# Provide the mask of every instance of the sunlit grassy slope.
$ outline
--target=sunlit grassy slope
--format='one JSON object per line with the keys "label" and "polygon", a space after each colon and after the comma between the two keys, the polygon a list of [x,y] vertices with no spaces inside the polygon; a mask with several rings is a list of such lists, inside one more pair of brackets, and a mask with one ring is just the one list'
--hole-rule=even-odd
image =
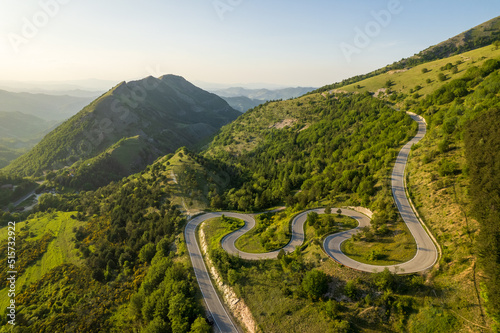
{"label": "sunlit grassy slope", "polygon": [[[59,212],[55,213],[38,214],[27,221],[16,223],[16,234],[18,238],[16,244],[20,243],[19,235],[24,235],[26,230],[28,237],[22,240],[24,242],[34,242],[40,240],[46,233],[51,233],[55,236],[49,244],[46,252],[34,263],[27,267],[23,273],[17,277],[16,288],[18,291],[32,283],[38,281],[41,277],[52,269],[64,263],[71,263],[80,266],[83,262],[74,246],[73,238],[75,234],[74,229],[83,225],[85,223],[71,218],[72,212]],[[0,290],[0,307],[5,308],[9,301],[7,294],[7,288]],[[0,239],[6,240],[8,231],[7,227],[0,228]]]}

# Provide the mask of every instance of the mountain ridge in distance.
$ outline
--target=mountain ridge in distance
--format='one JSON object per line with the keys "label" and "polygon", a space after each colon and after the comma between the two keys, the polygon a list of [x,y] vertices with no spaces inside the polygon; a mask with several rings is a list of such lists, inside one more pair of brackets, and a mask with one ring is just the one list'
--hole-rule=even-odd
{"label": "mountain ridge in distance", "polygon": [[52,120],[61,121],[67,119],[75,114],[91,101],[92,101],[93,97],[78,97],[66,95],[53,95],[37,93],[16,92],[12,92],[4,90],[0,90],[0,99],[2,102],[2,111],[11,112],[19,112],[35,116],[47,120]]}
{"label": "mountain ridge in distance", "polygon": [[259,88],[261,89],[250,89],[238,86],[236,87],[231,87],[223,89],[211,90],[214,93],[218,95],[228,102],[233,108],[243,113],[252,108],[269,101],[274,100],[284,100],[299,97],[316,89],[311,87],[290,87],[275,89]]}
{"label": "mountain ridge in distance", "polygon": [[[73,178],[73,185],[90,184],[89,188],[105,184],[105,176],[100,183],[92,183],[91,174],[92,163],[84,163],[89,159],[97,159],[100,165],[113,165],[109,172],[117,178],[139,171],[160,156],[173,152],[181,146],[191,147],[214,134],[220,127],[235,119],[241,114],[232,108],[222,99],[216,95],[198,88],[180,76],[172,75],[165,75],[159,78],[149,77],[140,80],[120,83],[88,105],[45,137],[42,141],[29,152],[12,162],[4,171],[25,176],[40,175],[44,172],[68,167],[79,161],[73,168],[81,177],[77,179]],[[117,156],[113,155],[113,151],[121,151]]]}

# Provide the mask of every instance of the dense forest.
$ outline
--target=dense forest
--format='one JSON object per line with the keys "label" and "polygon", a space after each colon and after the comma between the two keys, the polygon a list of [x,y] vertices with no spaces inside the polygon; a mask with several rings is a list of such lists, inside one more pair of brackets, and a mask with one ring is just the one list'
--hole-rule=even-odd
{"label": "dense forest", "polygon": [[[38,209],[39,214],[59,210],[74,212],[71,218],[86,221],[85,227],[76,228],[74,242],[86,264],[81,268],[70,264],[56,267],[40,281],[24,290],[18,297],[19,304],[16,328],[21,332],[26,330],[43,332],[64,331],[108,331],[121,332],[136,329],[146,332],[207,332],[210,328],[203,318],[203,311],[198,300],[196,284],[192,270],[184,261],[179,261],[178,256],[184,252],[174,251],[175,236],[183,229],[185,219],[166,197],[168,193],[161,183],[144,170],[142,174],[113,183],[94,192],[87,192],[77,196],[71,194],[43,199]],[[48,235],[35,243],[28,242],[20,247],[32,254],[24,256],[33,262],[44,253],[53,236]],[[148,170],[153,174],[164,168],[163,164],[159,163]],[[36,298],[31,296],[36,289]],[[29,266],[29,262],[21,266]]]}
{"label": "dense forest", "polygon": [[495,321],[498,330],[500,326],[500,154],[500,109],[494,108],[481,114],[467,125],[465,136],[467,162],[471,179],[470,194],[473,205],[473,213],[480,223],[481,229],[477,242],[478,255],[485,275],[483,296],[491,316]]}
{"label": "dense forest", "polygon": [[[321,97],[310,102],[315,119],[306,114],[308,126],[300,123],[281,129],[266,129],[252,134],[263,137],[254,150],[233,153],[221,147],[234,143],[243,123],[248,120],[244,119],[226,128],[215,138],[206,154],[212,158],[237,167],[241,171],[242,187],[230,189],[225,194],[213,194],[211,202],[213,208],[237,209],[242,211],[259,210],[282,203],[302,209],[311,203],[327,198],[333,201],[339,194],[349,194],[352,205],[362,204],[369,207],[372,203],[371,198],[387,184],[384,180],[397,153],[397,148],[410,139],[416,130],[416,124],[404,113],[395,111],[381,101],[374,98],[368,94],[347,96],[349,95]],[[267,107],[267,112],[272,112],[283,106],[279,103]],[[245,117],[253,115],[250,110]]]}

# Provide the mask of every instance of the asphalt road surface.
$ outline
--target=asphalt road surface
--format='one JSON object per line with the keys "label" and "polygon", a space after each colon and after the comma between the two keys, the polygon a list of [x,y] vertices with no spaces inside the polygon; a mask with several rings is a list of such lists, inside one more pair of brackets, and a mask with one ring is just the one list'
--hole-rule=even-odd
{"label": "asphalt road surface", "polygon": [[[346,256],[341,250],[341,244],[365,226],[370,225],[370,219],[365,215],[356,211],[342,208],[342,214],[357,220],[359,224],[357,228],[328,236],[324,241],[324,248],[327,254],[336,261],[353,269],[370,272],[378,272],[383,270],[387,267],[390,271],[398,273],[413,273],[427,270],[434,265],[438,257],[438,252],[432,240],[418,220],[411,208],[405,193],[404,172],[411,146],[419,141],[426,133],[425,121],[420,116],[410,115],[414,120],[418,122],[419,128],[417,135],[402,148],[398,156],[391,176],[392,192],[399,211],[414,238],[417,245],[417,254],[409,261],[399,265],[385,266],[377,266],[360,263]],[[278,256],[279,250],[267,253],[248,253],[240,251],[235,247],[235,241],[242,235],[252,229],[256,225],[253,215],[224,212],[201,214],[189,221],[185,229],[185,238],[187,247],[199,285],[208,309],[211,313],[217,329],[221,332],[238,332],[235,325],[223,306],[215,290],[204,262],[196,237],[196,228],[204,221],[224,215],[240,219],[246,223],[244,227],[226,236],[222,241],[222,246],[228,253],[239,256],[244,259],[253,260],[274,259]],[[295,248],[303,244],[304,240],[304,225],[308,212],[315,211],[319,214],[323,214],[325,209],[314,209],[299,214],[292,220],[292,237],[289,243],[283,248],[285,252],[293,252]],[[332,208],[333,213],[339,208]]]}
{"label": "asphalt road surface", "polygon": [[[370,272],[378,272],[383,270],[387,267],[390,271],[400,273],[413,273],[427,270],[435,264],[438,258],[438,252],[436,247],[432,240],[418,220],[411,207],[405,193],[404,172],[411,147],[423,138],[426,132],[426,125],[424,119],[416,115],[410,115],[419,125],[419,129],[417,135],[404,146],[400,151],[393,169],[391,179],[391,183],[393,196],[399,211],[403,219],[414,238],[417,246],[417,253],[410,261],[397,265],[387,266],[378,266],[359,263],[349,258],[340,251],[341,244],[353,234],[353,230],[345,233],[332,235],[328,236],[324,242],[324,248],[328,255],[338,262],[344,265],[358,270]],[[364,221],[365,226],[368,221]]]}

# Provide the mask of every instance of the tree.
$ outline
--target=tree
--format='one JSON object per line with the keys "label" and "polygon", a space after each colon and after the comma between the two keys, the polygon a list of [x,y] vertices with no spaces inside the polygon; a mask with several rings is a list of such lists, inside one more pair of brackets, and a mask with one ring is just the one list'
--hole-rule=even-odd
{"label": "tree", "polygon": [[394,85],[394,81],[390,79],[388,79],[385,83],[384,87],[387,88],[389,88],[393,86]]}
{"label": "tree", "polygon": [[339,315],[340,306],[338,302],[335,300],[334,300],[331,299],[324,303],[324,305],[325,311],[328,317],[332,319],[336,319]]}
{"label": "tree", "polygon": [[342,210],[339,208],[337,211],[337,213],[339,216],[342,215]]}
{"label": "tree", "polygon": [[237,271],[233,269],[229,269],[227,273],[227,276],[228,282],[230,285],[234,285],[237,281],[239,279],[239,275]]}
{"label": "tree", "polygon": [[426,68],[424,68],[421,70],[423,74],[427,73],[429,70]]}
{"label": "tree", "polygon": [[285,251],[282,249],[284,248],[280,249],[280,251],[279,251],[277,259],[280,260],[286,255]]}
{"label": "tree", "polygon": [[316,227],[318,223],[319,219],[319,215],[315,212],[309,212],[307,216],[307,223],[311,226]]}
{"label": "tree", "polygon": [[156,246],[156,251],[161,253],[164,257],[167,257],[170,251],[170,243],[167,238],[162,238],[158,243]]}
{"label": "tree", "polygon": [[438,80],[442,82],[446,80],[447,78],[445,74],[443,73],[439,73],[438,76]]}
{"label": "tree", "polygon": [[325,208],[325,214],[331,214],[332,210],[333,209],[329,206]]}
{"label": "tree", "polygon": [[153,321],[152,320],[143,332],[148,333],[166,333],[171,332],[170,328],[164,320],[158,317],[156,317]]}
{"label": "tree", "polygon": [[302,282],[302,286],[304,290],[312,300],[318,299],[327,292],[328,288],[328,283],[329,277],[323,272],[315,269],[307,272]]}
{"label": "tree", "polygon": [[388,268],[386,268],[381,272],[377,273],[373,275],[373,280],[375,284],[379,289],[381,291],[389,290],[393,290],[396,280],[395,274],[391,273]]}
{"label": "tree", "polygon": [[204,318],[200,317],[198,317],[194,322],[191,327],[190,333],[209,333],[211,332],[211,328]]}
{"label": "tree", "polygon": [[156,246],[152,243],[148,243],[142,247],[139,253],[139,258],[142,262],[147,263],[149,263],[156,253]]}

